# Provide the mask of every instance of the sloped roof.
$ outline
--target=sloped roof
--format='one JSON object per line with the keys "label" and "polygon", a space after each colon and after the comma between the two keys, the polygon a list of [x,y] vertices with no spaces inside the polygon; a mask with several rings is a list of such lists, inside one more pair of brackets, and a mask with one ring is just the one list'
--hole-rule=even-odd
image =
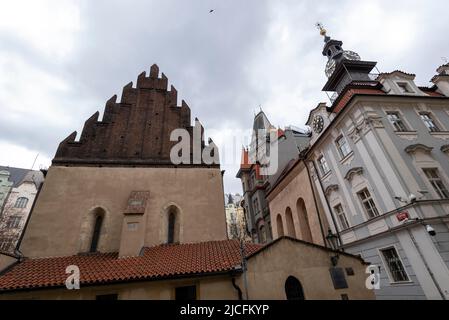
{"label": "sloped roof", "polygon": [[[65,271],[68,266],[75,265],[80,268],[80,286],[122,282],[154,280],[231,271],[241,264],[240,243],[236,240],[225,240],[190,244],[162,245],[144,248],[141,256],[125,258],[119,258],[117,253],[101,253],[89,255],[80,255],[33,259],[26,259],[18,263],[0,277],[0,292],[25,289],[50,288],[63,287],[68,276]],[[244,246],[248,257],[264,246],[248,243]]]}
{"label": "sloped roof", "polygon": [[42,172],[34,170],[20,168],[12,167],[0,166],[0,171],[4,170],[9,172],[10,173],[9,180],[13,182],[13,188],[17,187],[24,182],[34,182],[37,188],[41,182],[43,182],[44,178]]}

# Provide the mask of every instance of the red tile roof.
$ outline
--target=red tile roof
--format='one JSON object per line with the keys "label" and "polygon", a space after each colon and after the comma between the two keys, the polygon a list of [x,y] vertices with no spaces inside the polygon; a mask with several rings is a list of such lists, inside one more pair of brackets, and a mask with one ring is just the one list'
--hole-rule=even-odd
{"label": "red tile roof", "polygon": [[[65,282],[69,275],[64,272],[69,265],[77,265],[80,270],[80,286],[137,280],[154,280],[180,276],[185,276],[230,271],[241,264],[240,245],[237,240],[225,240],[223,241],[206,242],[193,244],[163,245],[146,248],[140,257],[119,258],[117,253],[102,253],[90,255],[81,255],[61,257],[30,259],[26,259],[15,265],[4,274],[0,276],[0,292],[22,289],[48,288],[65,286]],[[252,255],[264,246],[247,243],[245,248],[247,256]]]}

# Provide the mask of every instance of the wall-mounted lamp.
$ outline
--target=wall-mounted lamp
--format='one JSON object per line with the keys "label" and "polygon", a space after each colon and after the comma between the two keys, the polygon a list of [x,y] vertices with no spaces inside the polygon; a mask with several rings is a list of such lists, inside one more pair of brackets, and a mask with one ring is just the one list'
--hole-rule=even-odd
{"label": "wall-mounted lamp", "polygon": [[[338,239],[337,235],[333,234],[331,230],[332,229],[329,229],[327,234],[326,239],[330,248],[334,250],[338,250],[339,242],[338,244]],[[338,264],[339,256],[338,252],[333,256],[331,256],[331,262],[334,267]]]}

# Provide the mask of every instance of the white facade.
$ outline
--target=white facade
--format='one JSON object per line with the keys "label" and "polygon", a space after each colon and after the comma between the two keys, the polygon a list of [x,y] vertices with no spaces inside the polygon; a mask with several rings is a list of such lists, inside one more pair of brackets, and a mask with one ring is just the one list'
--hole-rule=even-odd
{"label": "white facade", "polygon": [[[315,183],[333,232],[339,235],[342,248],[351,253],[360,255],[367,261],[380,267],[381,289],[376,291],[377,299],[449,299],[449,159],[448,155],[449,133],[449,96],[442,95],[445,84],[440,80],[438,88],[419,88],[414,82],[414,75],[397,71],[378,76],[378,84],[369,90],[354,91],[345,104],[338,105],[345,97],[336,102],[333,107],[336,112],[321,106],[311,112],[309,123],[318,115],[324,118],[325,127],[321,133],[314,132],[308,158]],[[431,236],[428,225],[437,233]],[[342,96],[349,92],[342,91]],[[402,220],[406,214],[408,219]]]}

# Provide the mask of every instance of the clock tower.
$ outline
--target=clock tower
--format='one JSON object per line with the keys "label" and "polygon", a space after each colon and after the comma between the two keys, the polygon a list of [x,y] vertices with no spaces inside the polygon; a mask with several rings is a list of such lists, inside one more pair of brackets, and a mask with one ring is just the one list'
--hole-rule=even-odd
{"label": "clock tower", "polygon": [[320,33],[324,38],[325,44],[322,53],[328,60],[325,71],[328,80],[323,89],[323,91],[337,92],[339,95],[347,85],[353,82],[374,82],[370,77],[371,72],[377,63],[370,61],[363,61],[356,52],[345,50],[343,48],[343,42],[339,40],[335,40],[328,36],[326,31],[321,23],[317,23]]}

